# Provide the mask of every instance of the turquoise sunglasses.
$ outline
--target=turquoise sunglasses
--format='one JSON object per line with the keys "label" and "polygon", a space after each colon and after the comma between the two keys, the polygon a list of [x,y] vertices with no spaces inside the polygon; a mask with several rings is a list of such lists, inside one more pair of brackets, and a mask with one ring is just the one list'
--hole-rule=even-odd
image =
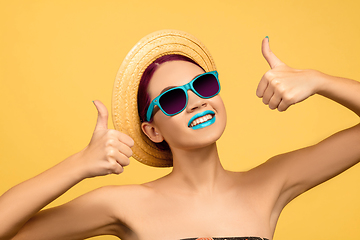
{"label": "turquoise sunglasses", "polygon": [[178,114],[183,111],[186,107],[188,102],[188,96],[187,91],[191,90],[197,95],[202,98],[211,98],[217,95],[220,91],[220,85],[217,71],[212,71],[201,74],[196,77],[191,81],[185,85],[172,88],[162,93],[153,100],[149,106],[146,117],[147,121],[150,121],[153,111],[154,107],[158,106],[164,114],[168,116],[172,116]]}

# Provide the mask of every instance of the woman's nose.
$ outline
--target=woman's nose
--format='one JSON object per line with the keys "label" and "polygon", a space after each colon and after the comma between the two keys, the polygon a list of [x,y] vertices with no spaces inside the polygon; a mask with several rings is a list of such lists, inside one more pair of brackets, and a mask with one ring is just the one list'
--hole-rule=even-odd
{"label": "woman's nose", "polygon": [[186,109],[186,111],[191,112],[197,109],[197,108],[206,107],[207,103],[206,104],[206,99],[200,97],[193,92],[194,91],[188,90],[188,103]]}

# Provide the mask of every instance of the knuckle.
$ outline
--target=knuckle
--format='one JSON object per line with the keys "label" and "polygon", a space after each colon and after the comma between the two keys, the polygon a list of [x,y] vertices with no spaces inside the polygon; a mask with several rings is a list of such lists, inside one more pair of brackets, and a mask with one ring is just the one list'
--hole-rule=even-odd
{"label": "knuckle", "polygon": [[118,169],[119,165],[116,161],[112,161],[110,164],[109,169],[110,171],[114,172]]}
{"label": "knuckle", "polygon": [[111,138],[109,138],[106,142],[106,146],[111,147],[113,147],[115,144],[115,139]]}
{"label": "knuckle", "polygon": [[270,82],[270,84],[274,87],[278,87],[280,85],[280,81],[277,79],[272,79]]}
{"label": "knuckle", "polygon": [[264,75],[264,77],[267,79],[273,79],[274,77],[274,72],[273,74],[272,70],[267,71]]}
{"label": "knuckle", "polygon": [[106,153],[106,155],[109,159],[109,157],[114,157],[115,155],[115,150],[113,148],[109,148]]}
{"label": "knuckle", "polygon": [[115,161],[112,163],[112,165],[109,171],[111,171],[111,173],[118,174],[122,173],[124,170],[122,166],[118,163]]}
{"label": "knuckle", "polygon": [[113,137],[110,131],[107,131],[105,135],[104,134],[105,139],[109,140],[109,139],[113,138]]}
{"label": "knuckle", "polygon": [[114,137],[116,134],[116,130],[112,129],[110,129],[107,131],[107,135],[110,137]]}
{"label": "knuckle", "polygon": [[287,104],[292,104],[294,101],[294,96],[290,94],[285,94],[283,97],[283,101]]}
{"label": "knuckle", "polygon": [[280,95],[284,95],[286,92],[285,88],[282,86],[278,86],[277,91]]}

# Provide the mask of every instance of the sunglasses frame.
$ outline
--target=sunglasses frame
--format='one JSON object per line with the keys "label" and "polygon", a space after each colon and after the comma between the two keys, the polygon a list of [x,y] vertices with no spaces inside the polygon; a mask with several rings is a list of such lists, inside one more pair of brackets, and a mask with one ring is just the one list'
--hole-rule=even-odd
{"label": "sunglasses frame", "polygon": [[[165,115],[169,116],[173,116],[182,112],[186,107],[188,103],[188,95],[187,91],[190,90],[200,97],[204,99],[212,98],[213,97],[219,94],[221,88],[220,83],[218,77],[218,72],[216,71],[210,71],[212,72],[207,72],[199,75],[192,80],[188,83],[184,85],[172,88],[162,93],[153,100],[149,106],[146,117],[147,121],[149,122],[150,120],[155,106],[158,106]],[[186,102],[183,108],[179,111],[173,114],[169,114],[164,111],[159,102],[159,100],[164,94],[177,89],[182,89],[185,94],[186,98]],[[212,95],[213,96],[205,97],[203,96],[196,91],[193,86],[194,81],[203,76],[209,74],[215,76],[216,79],[219,87],[219,89],[216,94]]]}

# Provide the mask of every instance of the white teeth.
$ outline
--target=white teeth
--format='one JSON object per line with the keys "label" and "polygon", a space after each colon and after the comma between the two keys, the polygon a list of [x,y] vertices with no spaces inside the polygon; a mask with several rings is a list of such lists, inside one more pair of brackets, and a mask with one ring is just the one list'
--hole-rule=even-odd
{"label": "white teeth", "polygon": [[204,116],[196,119],[191,123],[189,127],[193,127],[199,124],[207,121],[213,118],[214,117],[210,114],[208,114]]}

